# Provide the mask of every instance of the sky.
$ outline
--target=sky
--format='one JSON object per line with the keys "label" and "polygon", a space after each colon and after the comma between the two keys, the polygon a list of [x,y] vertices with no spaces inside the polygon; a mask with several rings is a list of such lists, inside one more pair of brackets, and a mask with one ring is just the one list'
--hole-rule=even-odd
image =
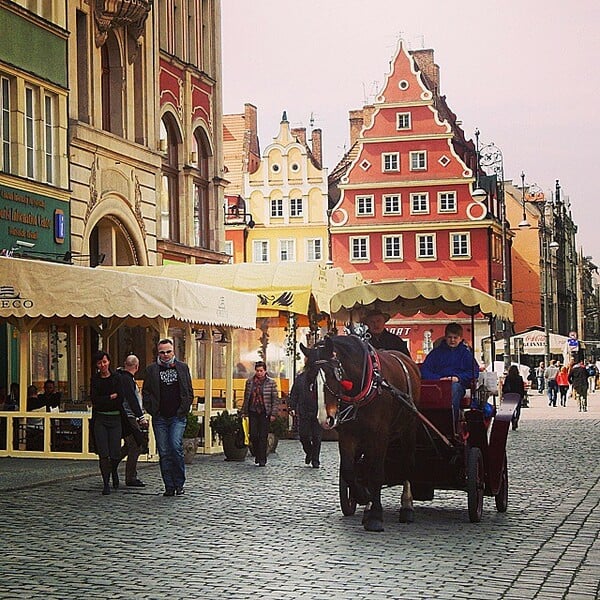
{"label": "sky", "polygon": [[578,228],[577,243],[597,265],[600,261],[600,238],[595,175],[598,171],[600,122],[596,114],[600,95],[600,68],[596,65],[600,52],[600,2],[596,0],[482,0],[411,2],[383,0],[222,0],[223,103],[225,114],[242,113],[246,101],[257,106],[261,152],[277,134],[284,109],[292,126],[321,128],[323,137],[324,165],[331,171],[349,147],[348,111],[362,107],[380,91],[400,39],[411,49],[431,48],[440,70],[441,92],[458,117],[468,138],[474,139],[474,129],[480,129],[480,145],[493,143],[502,150],[505,178],[519,185],[524,171],[526,184],[541,186],[549,198],[558,178]]}

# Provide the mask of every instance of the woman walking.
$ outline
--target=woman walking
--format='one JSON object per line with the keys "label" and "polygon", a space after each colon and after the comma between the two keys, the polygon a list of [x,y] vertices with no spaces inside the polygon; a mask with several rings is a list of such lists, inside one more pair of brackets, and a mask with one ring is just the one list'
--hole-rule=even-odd
{"label": "woman walking", "polygon": [[509,369],[506,377],[503,383],[502,390],[503,393],[515,393],[519,395],[519,400],[515,408],[512,418],[512,429],[515,430],[518,428],[518,422],[520,417],[521,407],[525,394],[525,385],[522,377],[519,373],[518,367],[516,365],[512,365]]}
{"label": "woman walking", "polygon": [[123,396],[121,378],[110,370],[110,357],[107,352],[99,351],[94,357],[97,373],[92,376],[90,388],[91,393],[93,432],[96,451],[99,457],[99,464],[103,482],[103,495],[110,495],[110,478],[112,473],[113,488],[118,488],[119,482],[117,469],[120,457],[122,429],[121,424],[121,415]]}
{"label": "woman walking", "polygon": [[566,406],[567,397],[567,393],[569,388],[569,376],[568,369],[564,366],[562,366],[559,371],[556,377],[556,382],[558,386],[559,390],[560,400],[560,405],[564,407]]}

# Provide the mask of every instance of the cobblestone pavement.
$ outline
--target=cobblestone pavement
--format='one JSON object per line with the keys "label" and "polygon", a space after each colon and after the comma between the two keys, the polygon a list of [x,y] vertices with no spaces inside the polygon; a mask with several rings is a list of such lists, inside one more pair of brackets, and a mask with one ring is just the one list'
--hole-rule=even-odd
{"label": "cobblestone pavement", "polygon": [[383,490],[385,532],[365,533],[359,512],[354,517],[343,517],[337,503],[337,443],[323,443],[322,469],[305,468],[299,442],[283,440],[265,469],[255,468],[250,458],[243,463],[225,463],[222,456],[199,456],[189,469],[185,496],[164,499],[157,465],[146,466],[141,474],[148,485],[144,490],[122,488],[109,496],[102,496],[99,475],[78,480],[69,474],[63,481],[0,493],[0,537],[3,551],[0,557],[0,598],[103,598],[296,599],[540,599],[592,600],[600,597],[600,445],[598,439],[600,419],[600,393],[590,399],[590,412],[575,415],[572,407],[549,408],[544,396],[532,396],[531,409],[525,409],[519,430],[510,433],[508,443],[510,488],[508,513],[497,514],[493,498],[485,497],[483,522],[474,525],[468,522],[466,492],[437,491],[433,501],[416,503],[415,523],[402,525],[397,518],[400,488]]}

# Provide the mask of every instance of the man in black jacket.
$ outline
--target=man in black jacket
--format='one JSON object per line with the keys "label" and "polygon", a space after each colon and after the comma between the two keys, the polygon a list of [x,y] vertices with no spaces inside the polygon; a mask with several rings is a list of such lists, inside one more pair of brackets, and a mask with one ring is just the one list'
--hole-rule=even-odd
{"label": "man in black jacket", "polygon": [[375,349],[388,350],[396,350],[405,354],[410,357],[410,353],[406,342],[399,337],[388,331],[385,327],[385,323],[390,319],[390,315],[379,310],[371,310],[366,315],[363,322],[368,326],[370,337],[368,341]]}
{"label": "man in black jacket", "polygon": [[156,362],[148,365],[142,389],[143,406],[152,417],[152,425],[158,449],[160,470],[165,486],[164,496],[182,495],[184,491],[185,475],[185,468],[183,446],[183,435],[186,425],[187,416],[193,400],[193,389],[189,367],[183,362],[176,359],[174,354],[173,343],[170,339],[163,339],[158,342],[157,348],[158,354]]}
{"label": "man in black jacket", "polygon": [[120,461],[127,457],[126,468],[126,485],[133,487],[145,487],[145,484],[137,477],[137,465],[138,459],[147,440],[145,430],[149,427],[144,415],[141,394],[135,380],[135,375],[139,368],[139,358],[134,355],[130,355],[125,359],[124,367],[117,370],[122,379],[122,385],[124,394],[122,422],[122,435],[125,442],[121,449]]}

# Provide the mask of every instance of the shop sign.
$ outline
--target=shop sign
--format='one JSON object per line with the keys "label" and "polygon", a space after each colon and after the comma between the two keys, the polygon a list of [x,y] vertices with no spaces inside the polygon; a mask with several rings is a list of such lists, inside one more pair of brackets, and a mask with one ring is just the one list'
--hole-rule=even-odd
{"label": "shop sign", "polygon": [[0,285],[0,309],[9,309],[32,308],[35,302],[31,299],[25,298],[21,298],[21,294],[13,286],[7,285]]}

